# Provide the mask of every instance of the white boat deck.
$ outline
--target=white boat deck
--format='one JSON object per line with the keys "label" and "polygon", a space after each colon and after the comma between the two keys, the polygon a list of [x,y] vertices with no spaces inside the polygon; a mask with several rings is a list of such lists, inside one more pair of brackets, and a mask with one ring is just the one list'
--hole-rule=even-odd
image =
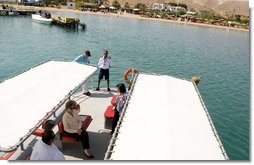
{"label": "white boat deck", "polygon": [[[0,110],[2,115],[0,115],[0,128],[1,132],[0,137],[0,150],[5,151],[14,150],[29,137],[36,128],[35,125],[40,126],[39,120],[49,118],[54,112],[59,113],[58,106],[68,98],[68,94],[72,95],[84,79],[88,78],[97,71],[96,67],[79,64],[74,62],[52,61],[48,61],[30,69],[12,78],[8,79],[0,84]],[[72,79],[66,79],[66,75],[71,75]],[[11,117],[12,122],[9,121]]]}
{"label": "white boat deck", "polygon": [[[91,153],[95,156],[95,158],[90,160],[103,160],[108,147],[109,142],[112,136],[108,133],[112,130],[104,129],[104,113],[106,109],[111,103],[110,103],[112,98],[115,93],[116,95],[116,90],[111,88],[111,92],[106,91],[106,89],[102,89],[99,91],[94,91],[90,90],[91,94],[92,94],[90,97],[86,96],[81,93],[73,94],[75,95],[71,98],[76,101],[76,102],[80,104],[81,108],[80,114],[83,115],[91,115],[93,120],[87,130],[87,131],[89,135],[90,145],[90,149]],[[81,143],[80,142],[78,143],[63,143],[63,151],[66,160],[83,160],[82,149]]]}
{"label": "white boat deck", "polygon": [[[0,125],[2,134],[0,136],[0,158],[4,152],[9,152],[17,149],[16,153],[8,160],[23,160],[28,158],[33,144],[42,137],[36,137],[32,134],[47,118],[55,120],[57,124],[64,112],[65,102],[70,97],[78,102],[81,107],[80,115],[90,115],[93,119],[87,130],[89,135],[91,153],[95,156],[94,160],[141,160],[227,160],[228,158],[207,110],[199,93],[197,88],[191,81],[163,75],[158,75],[139,73],[134,80],[131,91],[116,130],[112,137],[109,133],[111,130],[104,130],[104,113],[106,109],[111,103],[112,96],[117,93],[115,89],[108,93],[105,88],[98,91],[89,90],[92,94],[89,98],[76,90],[97,71],[96,67],[84,65],[73,62],[48,61],[0,84],[1,97],[0,104],[3,114],[0,118]],[[58,132],[55,144],[63,151],[66,160],[83,160],[82,147],[81,143],[61,143]],[[9,122],[10,117],[15,118],[13,123]],[[53,131],[59,131],[57,125]],[[70,80],[65,78],[69,76],[73,77]],[[151,150],[158,152],[152,154]]]}

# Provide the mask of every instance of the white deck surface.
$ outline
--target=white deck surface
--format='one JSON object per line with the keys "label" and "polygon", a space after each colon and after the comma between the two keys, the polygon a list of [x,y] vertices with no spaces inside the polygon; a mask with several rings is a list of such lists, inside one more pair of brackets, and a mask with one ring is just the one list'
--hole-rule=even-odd
{"label": "white deck surface", "polygon": [[[116,141],[116,145],[111,156],[112,160],[225,160],[218,142],[214,135],[204,109],[192,82],[167,76],[163,76],[139,74],[119,133]],[[62,100],[67,93],[85,79],[89,75],[94,72],[96,68],[72,62],[58,62],[52,61],[30,70],[20,75],[6,81],[0,84],[0,101],[1,113],[6,115],[0,115],[0,145],[7,148],[18,142],[19,138],[23,136],[49,111]],[[108,147],[109,142],[112,136],[109,134],[110,130],[104,130],[104,113],[112,98],[116,91],[108,92],[104,89],[100,91],[90,91],[92,94],[91,98],[80,93],[76,93],[71,97],[81,105],[81,110],[80,114],[91,115],[93,119],[87,130],[90,138],[90,149],[95,158],[91,160],[103,160]],[[63,151],[66,160],[83,160],[82,149],[81,142],[76,143],[63,143]],[[10,118],[15,118],[15,123],[8,122]],[[47,97],[43,97],[46,91],[48,93]],[[66,77],[71,77],[71,79],[66,79]],[[27,82],[25,83],[16,83],[18,82]]]}
{"label": "white deck surface", "polygon": [[138,78],[136,82],[132,96],[129,102],[123,122],[114,147],[111,159],[116,160],[223,160],[225,159],[219,146],[219,144],[214,135],[204,109],[201,104],[200,100],[192,82],[167,76],[162,76],[139,74]]}
{"label": "white deck surface", "polygon": [[[91,94],[92,94],[91,97],[86,96],[81,93],[77,93],[71,98],[75,100],[81,105],[81,110],[80,114],[89,115],[91,115],[93,119],[90,125],[87,130],[87,131],[89,135],[90,144],[90,148],[91,152],[95,157],[95,158],[91,160],[103,160],[110,140],[111,139],[111,135],[109,134],[110,130],[105,130],[104,127],[104,112],[109,105],[111,104],[111,100],[114,94],[116,94],[116,90],[114,89],[113,88],[111,92],[107,92],[106,89],[102,89],[99,91],[94,91],[90,90]],[[77,143],[64,143],[63,146],[63,151],[66,160],[83,160],[82,149],[81,143]]]}
{"label": "white deck surface", "polygon": [[0,146],[7,149],[11,146],[14,146],[18,142],[20,137],[22,137],[28,133],[30,129],[34,127],[40,119],[41,119],[50,111],[73,89],[77,86],[90,75],[98,69],[95,67],[84,65],[73,62],[69,62],[49,61],[25,72],[17,76],[0,83],[0,109],[1,113],[0,118],[0,128],[1,132],[0,137]]}

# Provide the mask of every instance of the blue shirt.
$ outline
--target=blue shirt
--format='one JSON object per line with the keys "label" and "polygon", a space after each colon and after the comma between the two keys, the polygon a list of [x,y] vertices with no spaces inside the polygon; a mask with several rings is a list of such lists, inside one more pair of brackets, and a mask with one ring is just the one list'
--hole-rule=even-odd
{"label": "blue shirt", "polygon": [[75,62],[86,64],[90,64],[89,58],[85,57],[82,55],[78,56],[74,61]]}

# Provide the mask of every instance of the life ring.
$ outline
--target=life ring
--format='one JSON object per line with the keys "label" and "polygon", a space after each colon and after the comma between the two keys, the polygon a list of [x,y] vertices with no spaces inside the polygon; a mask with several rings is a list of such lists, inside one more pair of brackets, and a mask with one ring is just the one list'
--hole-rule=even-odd
{"label": "life ring", "polygon": [[126,82],[127,83],[130,85],[132,84],[132,80],[133,76],[130,81],[128,78],[128,74],[130,73],[135,74],[139,72],[135,69],[127,69],[124,73],[124,79]]}

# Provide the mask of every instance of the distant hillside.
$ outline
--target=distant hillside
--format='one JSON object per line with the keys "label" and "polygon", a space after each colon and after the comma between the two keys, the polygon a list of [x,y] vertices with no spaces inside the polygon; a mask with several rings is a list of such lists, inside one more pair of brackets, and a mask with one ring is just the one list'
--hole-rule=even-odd
{"label": "distant hillside", "polygon": [[238,14],[242,15],[249,16],[249,3],[247,2],[226,2],[222,4],[217,7],[216,10],[218,12],[222,12],[227,13],[231,15],[234,14]]}
{"label": "distant hillside", "polygon": [[[150,4],[155,3],[166,3],[170,2],[183,3],[187,4],[188,8],[190,9],[192,8],[196,10],[204,10],[213,11],[222,15],[233,14],[238,14],[246,16],[249,16],[249,2],[247,1],[243,1],[225,0],[118,0],[119,4],[120,2],[122,6],[127,2],[132,6],[133,6],[138,3],[142,3],[150,5]],[[112,5],[113,0],[108,0],[110,5],[111,3]]]}

